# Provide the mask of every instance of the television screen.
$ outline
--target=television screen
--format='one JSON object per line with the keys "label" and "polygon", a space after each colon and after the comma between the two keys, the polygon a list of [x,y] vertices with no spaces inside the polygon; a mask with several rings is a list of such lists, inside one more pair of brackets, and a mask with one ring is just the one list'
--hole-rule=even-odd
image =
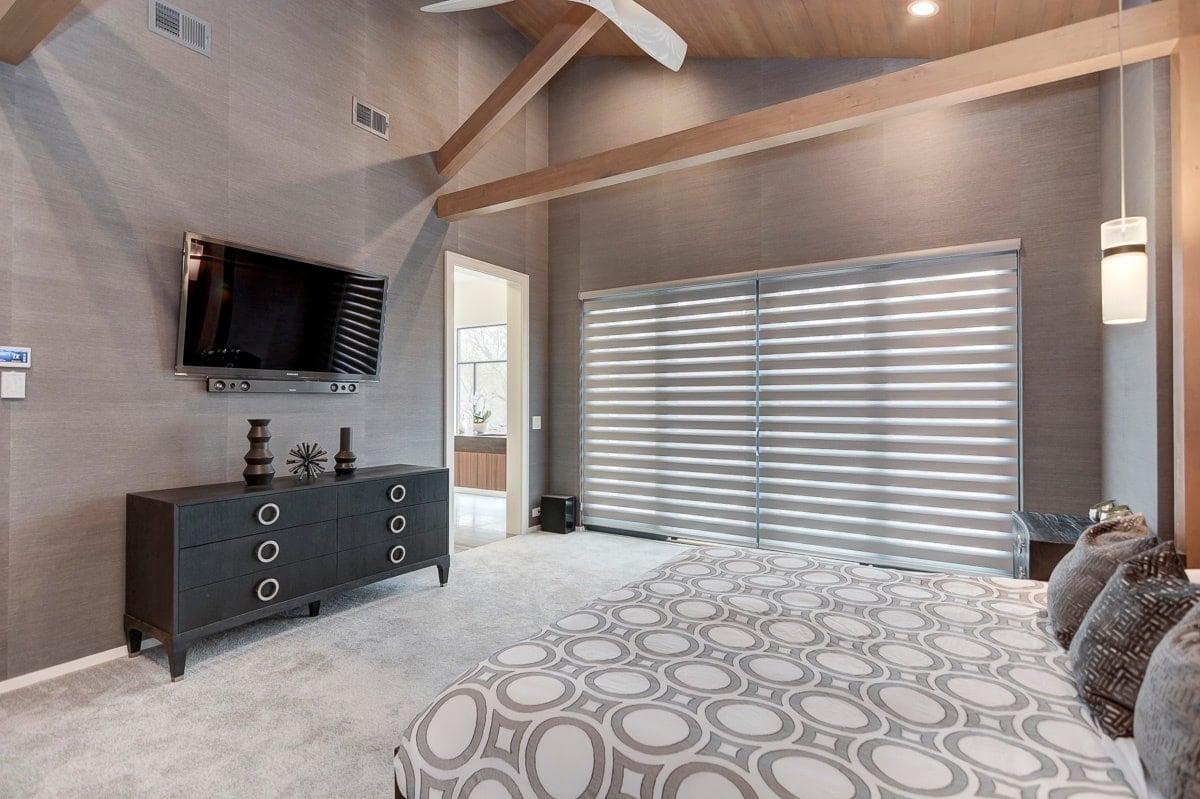
{"label": "television screen", "polygon": [[185,235],[183,287],[176,373],[189,375],[372,380],[379,376],[387,277],[312,262],[192,234]]}

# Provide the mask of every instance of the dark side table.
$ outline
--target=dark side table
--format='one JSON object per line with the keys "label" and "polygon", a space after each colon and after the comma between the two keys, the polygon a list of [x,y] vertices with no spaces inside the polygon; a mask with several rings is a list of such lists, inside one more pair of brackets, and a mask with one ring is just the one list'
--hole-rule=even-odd
{"label": "dark side table", "polygon": [[1055,566],[1073,547],[1083,531],[1093,524],[1086,516],[1079,516],[1021,511],[1012,513],[1013,555],[1013,577],[1020,579],[1048,580]]}

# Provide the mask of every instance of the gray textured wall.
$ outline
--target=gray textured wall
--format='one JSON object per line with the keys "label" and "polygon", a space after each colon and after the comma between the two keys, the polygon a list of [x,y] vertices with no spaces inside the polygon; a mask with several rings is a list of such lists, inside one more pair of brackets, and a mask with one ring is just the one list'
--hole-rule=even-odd
{"label": "gray textured wall", "polygon": [[[10,589],[9,550],[10,527],[9,518],[10,450],[10,421],[4,405],[0,404],[0,470],[0,678],[5,677],[8,654],[7,621]],[[13,204],[6,198],[0,204],[0,333],[11,331],[11,318],[14,307],[12,289],[12,260]],[[0,63],[0,187],[12,186],[13,179],[13,151],[14,143],[9,119],[12,106],[12,69]],[[0,188],[0,197],[8,190]]]}
{"label": "gray textured wall", "polygon": [[[1126,73],[1126,156],[1127,214],[1147,216],[1151,235],[1147,253],[1152,265],[1147,323],[1103,327],[1103,460],[1102,493],[1145,513],[1150,526],[1164,538],[1174,538],[1173,447],[1172,434],[1171,159],[1169,62],[1162,60],[1128,66]],[[1101,75],[1102,208],[1104,220],[1121,216],[1118,82],[1115,70]]]}
{"label": "gray textured wall", "polygon": [[[442,463],[443,249],[451,249],[532,275],[532,412],[546,412],[547,211],[544,206],[452,226],[435,218],[431,205],[443,185],[429,156],[525,53],[529,45],[491,12],[425,16],[408,0],[189,0],[182,5],[213,24],[213,58],[204,58],[147,31],[145,0],[87,0],[32,58],[17,68],[0,65],[0,341],[34,347],[28,399],[0,406],[0,680],[121,645],[125,492],[239,478],[248,416],[272,417],[276,458],[301,439],[335,444],[338,426],[353,426],[361,463]],[[172,378],[178,305],[179,248],[185,228],[392,276],[383,380],[355,398],[206,395],[198,382]],[[542,96],[454,182],[460,186],[533,168],[547,162],[548,105]],[[350,99],[355,94],[392,112],[392,141],[385,142],[349,125]],[[533,432],[531,494],[542,493],[545,439]]]}
{"label": "gray textured wall", "polygon": [[[1099,299],[1100,144],[1098,79],[1093,76],[903,119],[551,203],[551,403],[552,407],[550,487],[556,491],[578,491],[578,291],[1018,237],[1023,240],[1024,408],[1024,490],[1027,509],[1079,512],[1093,502],[1100,489],[1101,325]],[[551,160],[556,162],[856,80],[906,65],[891,61],[692,61],[677,75],[637,60],[589,59],[576,63],[553,83],[551,98]]]}

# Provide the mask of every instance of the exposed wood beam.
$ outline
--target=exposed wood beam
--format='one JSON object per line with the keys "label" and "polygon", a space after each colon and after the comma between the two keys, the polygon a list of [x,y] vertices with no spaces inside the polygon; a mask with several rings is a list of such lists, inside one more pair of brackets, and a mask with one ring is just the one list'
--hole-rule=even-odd
{"label": "exposed wood beam", "polygon": [[[1119,55],[1115,13],[764,108],[686,130],[441,196],[436,206],[440,218],[458,220],[538,203],[840,132],[923,111],[947,107],[1117,67]],[[1171,55],[1179,39],[1180,0],[1162,0],[1124,12],[1126,62],[1135,62]]]}
{"label": "exposed wood beam", "polygon": [[1200,6],[1196,4],[1190,9],[1184,9],[1183,30],[1191,35],[1181,40],[1172,58],[1172,86],[1173,266],[1175,414],[1175,524],[1177,543],[1186,553],[1190,568],[1200,568]]}
{"label": "exposed wood beam", "polygon": [[15,65],[25,60],[30,54],[78,4],[80,0],[0,0],[0,60]]}
{"label": "exposed wood beam", "polygon": [[486,143],[532,99],[607,22],[607,18],[596,9],[573,3],[571,8],[561,22],[557,23],[500,85],[449,139],[437,152],[437,166],[439,173],[448,178],[452,177],[484,147]]}

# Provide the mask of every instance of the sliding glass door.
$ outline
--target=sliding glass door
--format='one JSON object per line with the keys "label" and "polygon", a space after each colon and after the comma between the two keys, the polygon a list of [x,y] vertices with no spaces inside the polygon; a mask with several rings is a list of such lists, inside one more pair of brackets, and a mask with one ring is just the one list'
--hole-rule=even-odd
{"label": "sliding glass door", "polygon": [[582,326],[582,480],[587,523],[594,528],[660,533],[684,537],[753,545],[757,539],[756,496],[756,283],[752,280],[708,286],[688,287],[588,301],[584,306]]}
{"label": "sliding glass door", "polygon": [[1011,563],[1010,512],[1018,507],[1018,358],[1016,257],[1011,255],[911,263],[764,279],[760,285],[761,478],[760,483],[760,542],[770,548],[794,547],[841,558],[917,567],[1004,571]]}
{"label": "sliding glass door", "polygon": [[1017,253],[979,252],[969,255],[805,270],[719,284],[665,289],[584,301],[583,324],[583,503],[586,523],[593,527],[751,544],[882,564],[959,571],[1003,572],[1011,561],[1008,514],[1019,505],[1019,378]]}

